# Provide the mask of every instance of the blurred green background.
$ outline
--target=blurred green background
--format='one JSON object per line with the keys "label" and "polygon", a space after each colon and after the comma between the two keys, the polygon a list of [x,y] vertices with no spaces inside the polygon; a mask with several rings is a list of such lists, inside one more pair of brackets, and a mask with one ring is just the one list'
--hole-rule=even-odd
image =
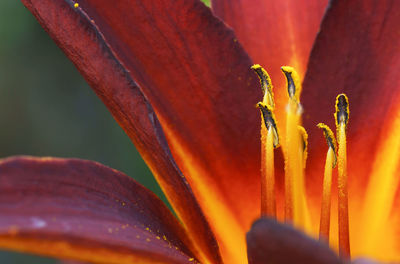
{"label": "blurred green background", "polygon": [[[70,62],[42,29],[32,15],[19,1],[11,0],[0,0],[0,120],[1,124],[0,135],[0,157],[5,157],[22,154],[40,156],[73,157],[97,161],[121,171],[136,179],[166,201],[153,177],[133,145],[123,131],[117,124],[104,106]],[[0,251],[0,263],[13,264],[47,264],[56,263],[56,260],[5,251]]]}

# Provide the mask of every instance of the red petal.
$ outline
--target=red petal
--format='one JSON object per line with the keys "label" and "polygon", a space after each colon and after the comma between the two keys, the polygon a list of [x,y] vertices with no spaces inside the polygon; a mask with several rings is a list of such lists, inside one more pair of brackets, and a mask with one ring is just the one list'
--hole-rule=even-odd
{"label": "red petal", "polygon": [[342,263],[335,253],[329,249],[329,247],[310,238],[289,226],[287,225],[277,223],[275,220],[267,219],[259,219],[253,224],[252,228],[247,234],[247,249],[249,261],[249,264],[260,264],[269,263],[290,264],[294,263],[299,264],[338,264]]}
{"label": "red petal", "polygon": [[125,175],[95,162],[72,159],[16,157],[4,160],[0,163],[0,246],[4,248],[62,258],[70,258],[88,262],[129,263],[137,261],[171,263],[190,263],[191,254],[184,243],[187,239],[182,227],[162,202],[152,193]]}
{"label": "red petal", "polygon": [[277,108],[276,115],[283,129],[285,124],[281,122],[284,118],[287,95],[285,80],[280,70],[280,66],[287,65],[294,66],[302,78],[304,77],[310,52],[320,25],[328,0],[289,0],[284,1],[270,0],[212,0],[212,7],[215,14],[221,18],[230,26],[234,29],[238,38],[255,63],[258,63],[265,67],[272,79],[275,89]]}
{"label": "red petal", "polygon": [[[369,173],[373,164],[374,152],[382,141],[379,139],[384,127],[389,125],[395,119],[396,106],[400,101],[400,77],[398,73],[400,62],[398,27],[400,20],[400,3],[396,1],[381,1],[377,3],[371,0],[359,0],[346,2],[337,1],[333,2],[325,18],[310,59],[309,68],[304,82],[303,101],[305,112],[305,125],[310,133],[310,157],[312,165],[324,165],[318,164],[318,159],[322,160],[324,156],[322,152],[326,151],[326,147],[322,143],[322,138],[313,135],[318,132],[315,126],[318,122],[325,122],[334,128],[334,120],[333,115],[335,98],[338,94],[343,92],[348,95],[350,103],[350,121],[348,130],[349,152],[348,157],[349,175],[359,175],[348,178],[356,185],[366,186],[365,178]],[[310,165],[310,171],[314,170]]]}
{"label": "red petal", "polygon": [[[178,215],[187,228],[191,230],[190,236],[207,257],[218,262],[218,247],[208,224],[188,184],[177,167],[171,156],[157,118],[147,100],[132,79],[129,73],[112,51],[97,27],[80,8],[74,8],[72,1],[54,0],[24,0],[25,5],[32,11],[42,25],[75,64],[94,90],[107,106],[115,118],[132,140],[151,169]],[[109,4],[116,5],[111,0]]]}
{"label": "red petal", "polygon": [[[236,261],[245,261],[245,249],[244,233],[258,213],[259,205],[259,120],[259,115],[254,105],[262,97],[255,74],[250,71],[251,61],[236,40],[232,32],[220,21],[213,16],[210,10],[197,0],[138,1],[124,0],[116,1],[96,0],[81,0],[75,14],[60,1],[43,1],[35,0],[33,9],[45,26],[65,49],[79,41],[86,43],[91,37],[85,37],[88,26],[82,22],[77,23],[77,14],[83,10],[94,20],[118,57],[137,81],[143,93],[154,108],[161,122],[173,154],[192,187],[204,211],[222,243],[223,250],[227,250],[230,243],[237,244],[237,248],[229,246],[230,254],[234,254]],[[132,136],[130,120],[135,106],[131,101],[127,91],[104,95],[109,104],[115,104],[121,111],[113,110],[115,115],[121,115],[129,121],[119,119],[122,126]],[[174,195],[167,192],[167,196],[176,207],[180,217],[191,207],[182,205],[186,197],[179,197],[181,201],[176,200],[183,188]],[[85,59],[82,64],[94,59],[102,59],[94,56],[87,57],[83,51],[70,49],[68,53],[73,60]],[[206,233],[196,230],[193,224],[183,218],[185,222],[201,239],[196,241],[203,247],[207,246]],[[164,189],[173,189],[174,185],[163,182],[163,178],[158,177]],[[212,249],[208,249],[208,257],[217,254]],[[144,153],[148,163],[153,153]],[[158,162],[159,153],[155,153],[153,165]],[[101,78],[111,73],[107,71]],[[236,199],[240,193],[241,199]]]}
{"label": "red petal", "polygon": [[[350,219],[350,230],[355,230],[360,227],[365,220],[362,215],[362,208],[371,206],[363,200],[366,188],[376,162],[387,162],[390,157],[385,157],[383,149],[387,140],[394,138],[393,131],[399,130],[398,123],[400,99],[400,76],[398,72],[400,65],[400,52],[398,48],[400,44],[399,30],[400,20],[400,2],[386,0],[377,2],[372,0],[356,0],[354,1],[333,1],[322,24],[321,29],[310,58],[308,71],[304,82],[303,99],[305,114],[305,125],[310,134],[310,163],[308,175],[309,185],[314,193],[319,197],[323,168],[325,147],[321,136],[313,136],[318,132],[315,124],[325,122],[334,128],[334,121],[333,117],[335,97],[340,93],[344,92],[348,95],[350,103],[350,116],[348,128],[348,160]],[[385,226],[385,238],[375,242],[381,258],[390,257],[388,252],[380,249],[379,245],[388,251],[393,242],[397,244],[393,254],[399,259],[399,249],[400,242],[398,234],[393,231],[397,229],[398,223],[393,225],[393,217]],[[368,237],[363,237],[363,233],[355,233],[352,246],[356,253]],[[398,173],[393,173],[395,181],[390,188],[398,185]],[[373,186],[379,194],[390,190],[377,190],[378,186]],[[391,207],[391,200],[382,207]],[[393,150],[398,148],[393,144]]]}

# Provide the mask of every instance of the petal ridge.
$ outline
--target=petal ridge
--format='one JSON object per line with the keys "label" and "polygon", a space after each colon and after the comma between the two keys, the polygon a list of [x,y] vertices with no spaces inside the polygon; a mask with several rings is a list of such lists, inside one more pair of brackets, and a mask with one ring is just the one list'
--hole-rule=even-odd
{"label": "petal ridge", "polygon": [[105,39],[94,20],[87,15],[81,7],[75,8],[72,0],[43,1],[33,0],[22,0],[26,7],[33,13],[40,23],[60,47],[72,61],[110,111],[116,120],[129,136],[150,168],[177,214],[183,222],[186,228],[192,231],[191,239],[195,244],[198,251],[204,251],[208,258],[219,262],[219,251],[217,243],[207,221],[204,216],[192,191],[185,178],[176,165],[174,160],[169,151],[157,117],[147,99],[140,90],[129,72]]}

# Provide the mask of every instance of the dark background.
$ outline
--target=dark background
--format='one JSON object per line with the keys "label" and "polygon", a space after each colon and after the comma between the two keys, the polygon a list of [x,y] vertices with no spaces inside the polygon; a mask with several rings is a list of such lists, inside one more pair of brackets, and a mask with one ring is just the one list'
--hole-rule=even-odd
{"label": "dark background", "polygon": [[[134,178],[154,192],[165,201],[164,197],[152,175],[129,139],[124,132],[113,119],[105,107],[79,74],[73,65],[47,35],[31,14],[18,0],[0,0],[0,158],[21,154],[39,156],[74,157],[97,161],[121,171]],[[6,251],[0,251],[0,263],[13,264],[45,264],[56,263],[55,260]]]}

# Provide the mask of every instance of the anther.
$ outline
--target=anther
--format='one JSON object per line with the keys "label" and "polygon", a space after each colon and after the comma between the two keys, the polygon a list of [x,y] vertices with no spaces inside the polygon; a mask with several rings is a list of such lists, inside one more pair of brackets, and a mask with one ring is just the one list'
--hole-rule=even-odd
{"label": "anther", "polygon": [[251,68],[258,76],[260,80],[261,88],[264,96],[263,97],[263,103],[269,105],[271,109],[274,109],[274,99],[273,88],[272,83],[270,77],[265,69],[264,69],[258,64],[254,64]]}
{"label": "anther", "polygon": [[268,105],[264,103],[260,102],[257,105],[261,112],[265,126],[268,130],[272,130],[274,137],[273,141],[274,145],[274,148],[278,148],[279,146],[279,137],[278,130],[272,108]]}
{"label": "anther", "polygon": [[300,79],[297,73],[294,69],[293,67],[287,66],[282,66],[281,69],[284,74],[286,78],[287,84],[287,89],[289,97],[297,102],[299,102],[300,101],[301,85]]}
{"label": "anther", "polygon": [[335,108],[336,110],[334,115],[335,117],[336,126],[338,126],[342,123],[347,126],[347,125],[349,118],[349,102],[347,96],[344,94],[339,94],[336,99]]}
{"label": "anther", "polygon": [[323,133],[326,140],[329,148],[332,148],[334,155],[334,159],[332,164],[332,168],[335,168],[337,164],[337,143],[334,135],[332,131],[327,125],[323,123],[320,123],[316,126],[319,128],[323,129]]}

